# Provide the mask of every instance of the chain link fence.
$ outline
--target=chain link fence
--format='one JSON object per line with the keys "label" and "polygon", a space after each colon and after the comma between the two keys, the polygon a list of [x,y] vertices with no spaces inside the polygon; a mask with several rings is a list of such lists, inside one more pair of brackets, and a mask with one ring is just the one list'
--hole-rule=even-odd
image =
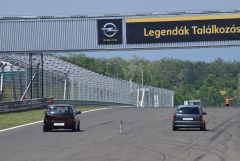
{"label": "chain link fence", "polygon": [[0,85],[0,97],[1,101],[12,101],[37,98],[53,97],[57,100],[79,101],[100,102],[124,104],[145,107],[170,107],[174,106],[174,91],[148,86],[142,86],[131,81],[121,80],[120,79],[107,77],[93,72],[61,60],[49,54],[23,53],[8,53],[0,55],[1,66]]}

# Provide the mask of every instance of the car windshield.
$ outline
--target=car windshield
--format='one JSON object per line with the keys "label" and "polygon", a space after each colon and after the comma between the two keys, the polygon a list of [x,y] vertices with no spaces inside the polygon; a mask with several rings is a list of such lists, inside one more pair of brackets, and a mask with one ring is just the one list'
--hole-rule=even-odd
{"label": "car windshield", "polygon": [[49,113],[54,114],[72,114],[73,112],[71,107],[67,106],[53,106],[49,108],[48,111]]}
{"label": "car windshield", "polygon": [[177,113],[184,114],[199,114],[199,109],[195,107],[182,107],[178,109],[177,108]]}

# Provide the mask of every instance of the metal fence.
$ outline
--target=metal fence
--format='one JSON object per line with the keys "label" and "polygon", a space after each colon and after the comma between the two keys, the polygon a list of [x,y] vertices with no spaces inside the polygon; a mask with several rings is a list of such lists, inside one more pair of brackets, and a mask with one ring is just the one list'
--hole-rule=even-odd
{"label": "metal fence", "polygon": [[131,105],[145,107],[170,107],[174,106],[174,92],[170,90],[148,86],[142,86],[131,81],[121,80],[120,79],[107,77],[66,62],[48,54],[18,53],[7,53],[5,54],[0,54],[1,67],[0,86],[0,97],[1,101],[12,101],[37,98],[53,97],[58,100],[82,101],[105,102]]}

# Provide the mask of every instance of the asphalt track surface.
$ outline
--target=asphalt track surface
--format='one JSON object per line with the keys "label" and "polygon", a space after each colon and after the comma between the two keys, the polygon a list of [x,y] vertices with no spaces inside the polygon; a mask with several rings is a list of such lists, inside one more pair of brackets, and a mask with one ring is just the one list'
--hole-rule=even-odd
{"label": "asphalt track surface", "polygon": [[[177,131],[172,131],[172,115],[174,108],[119,108],[115,109],[110,109],[81,114],[81,132],[61,131],[42,133],[42,123],[37,124],[6,131],[0,133],[0,161],[240,161],[240,112],[238,108],[210,108],[204,109],[207,113],[206,121],[207,131],[199,131],[194,129]],[[120,125],[121,120],[123,121],[121,134],[120,131]]]}

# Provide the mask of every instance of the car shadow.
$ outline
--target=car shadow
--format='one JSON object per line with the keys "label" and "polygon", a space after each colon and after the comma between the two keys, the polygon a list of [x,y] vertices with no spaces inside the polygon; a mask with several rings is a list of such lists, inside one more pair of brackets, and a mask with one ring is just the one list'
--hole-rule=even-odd
{"label": "car shadow", "polygon": [[[196,128],[183,128],[181,129],[176,130],[178,131],[202,131],[200,129]],[[210,129],[206,129],[205,132],[208,131],[212,131]]]}
{"label": "car shadow", "polygon": [[[51,131],[49,132],[62,132],[62,133],[66,132],[70,132],[77,133],[72,131],[73,130],[69,130],[63,129],[64,130],[60,129],[54,129]],[[79,130],[81,131],[76,131],[79,132],[84,132],[84,130]]]}

